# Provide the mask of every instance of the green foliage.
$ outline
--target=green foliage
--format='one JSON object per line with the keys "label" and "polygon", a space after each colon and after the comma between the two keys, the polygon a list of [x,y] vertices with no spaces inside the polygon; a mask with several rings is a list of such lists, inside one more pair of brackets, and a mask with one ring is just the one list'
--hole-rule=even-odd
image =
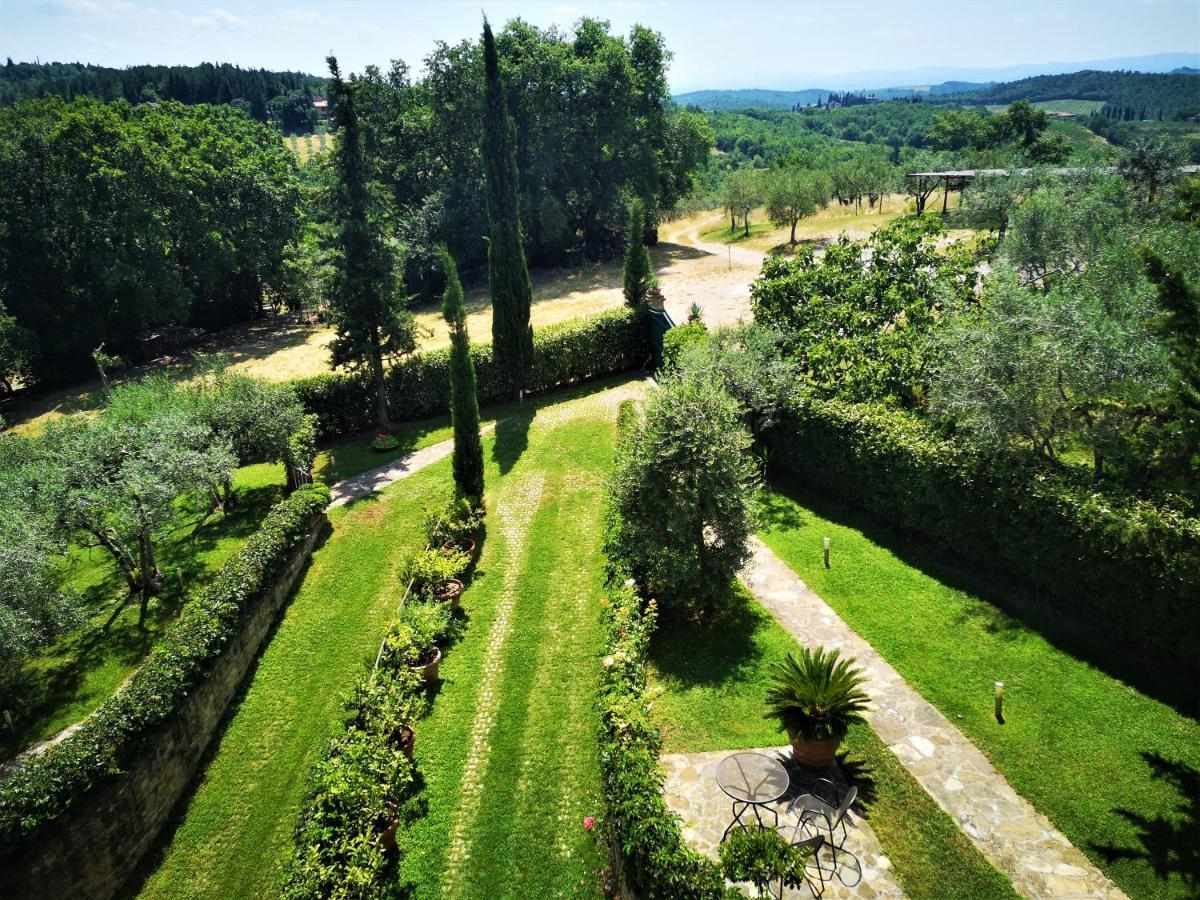
{"label": "green foliage", "polygon": [[92,369],[91,351],[102,343],[117,355],[147,356],[138,340],[149,327],[184,322],[211,329],[257,316],[266,294],[286,292],[280,261],[285,247],[297,233],[299,196],[293,159],[274,132],[230,108],[163,103],[157,107],[50,99],[26,101],[0,111],[0,162],[9,176],[0,187],[0,292],[17,324],[33,335],[27,371],[38,381],[59,382],[86,376]]}
{"label": "green foliage", "polygon": [[706,609],[727,599],[729,583],[750,555],[747,542],[753,527],[757,471],[746,451],[752,440],[740,421],[741,410],[715,379],[685,372],[668,379],[648,403],[645,420],[637,424],[620,442],[609,485],[610,518],[606,538],[608,555],[628,566],[651,594],[670,606]]}
{"label": "green foliage", "polygon": [[802,248],[795,258],[768,257],[750,292],[756,322],[784,333],[793,347],[803,375],[825,394],[857,399],[893,397],[912,404],[922,395],[929,363],[926,339],[937,320],[946,312],[972,300],[977,275],[971,254],[954,247],[944,251],[936,247],[942,226],[925,219],[901,219],[860,242],[841,236],[819,259],[811,247]]}
{"label": "green foliage", "polygon": [[0,856],[26,851],[41,827],[68,814],[95,787],[119,775],[136,759],[148,732],[176,715],[214,661],[238,634],[243,615],[277,576],[330,500],[328,489],[321,484],[302,487],[274,508],[245,546],[224,565],[161,640],[127,684],[68,737],[30,760],[0,784]]}
{"label": "green foliage", "polygon": [[443,316],[450,327],[451,337],[450,388],[450,407],[454,436],[453,471],[457,491],[462,496],[478,503],[484,491],[484,469],[482,443],[479,432],[480,425],[476,375],[472,357],[463,303],[463,293],[456,266],[444,245],[441,249],[446,285],[443,304]]}
{"label": "green foliage", "polygon": [[1186,150],[1179,142],[1165,135],[1135,140],[1128,149],[1128,156],[1121,162],[1120,171],[1144,200],[1149,203],[1156,202],[1179,177],[1178,169],[1186,159]]}
{"label": "green foliage", "polygon": [[33,347],[33,336],[28,330],[17,324],[16,319],[8,314],[1,298],[0,301],[0,399],[11,394],[14,386],[13,382],[27,374]]}
{"label": "green foliage", "polygon": [[411,582],[411,590],[413,594],[431,599],[435,591],[449,579],[460,578],[466,570],[470,561],[465,553],[448,551],[440,547],[430,547],[413,557],[406,570],[406,576]]}
{"label": "green foliage", "polygon": [[[532,365],[526,387],[527,393],[543,393],[556,388],[638,368],[648,357],[644,320],[637,310],[621,309],[538,330],[535,335]],[[360,374],[327,374],[292,382],[306,410],[316,415],[321,438],[369,429],[374,418],[372,384]],[[388,405],[392,416],[399,421],[424,418],[444,413],[449,407],[449,373],[453,351],[445,349],[416,354],[387,368]],[[471,350],[477,376],[477,396],[483,405],[511,400],[511,385],[495,370],[491,345],[474,345]]]}
{"label": "green foliage", "polygon": [[790,226],[790,244],[796,244],[796,227],[799,221],[823,209],[829,202],[833,188],[832,182],[824,173],[808,171],[795,167],[770,171],[767,175],[765,191],[765,205],[772,224],[778,227]]}
{"label": "green foliage", "polygon": [[[600,698],[601,721],[600,756],[605,815],[603,825],[622,858],[625,878],[644,895],[695,900],[726,900],[740,895],[725,886],[719,867],[686,845],[676,816],[670,811],[662,794],[663,775],[659,763],[662,737],[650,718],[646,679],[648,645],[657,620],[657,604],[652,600],[645,604],[638,595],[630,578],[621,583],[622,574],[616,574],[609,590],[604,622],[606,631],[604,670]],[[625,571],[618,559],[609,560],[618,573]]]}
{"label": "green foliage", "polygon": [[482,525],[483,519],[483,508],[478,502],[462,496],[457,496],[442,506],[428,511],[425,524],[432,546],[439,547],[451,541],[476,537]]}
{"label": "green foliage", "polygon": [[645,245],[644,238],[646,218],[645,204],[639,199],[635,199],[629,204],[623,272],[623,292],[627,305],[637,306],[645,302],[647,293],[655,282],[649,252]]}
{"label": "green foliage", "polygon": [[1063,468],[1017,452],[997,456],[980,453],[965,441],[940,437],[930,425],[908,413],[875,405],[857,405],[798,392],[793,405],[769,436],[773,465],[868,512],[897,530],[919,535],[936,547],[990,569],[1000,569],[1035,586],[1045,610],[1057,612],[1065,629],[1079,631],[1085,623],[1120,623],[1121,648],[1108,650],[1124,659],[1151,659],[1155,668],[1173,673],[1173,689],[1185,704],[1195,705],[1183,686],[1200,675],[1192,648],[1200,638],[1200,620],[1192,613],[1194,588],[1200,581],[1200,520],[1164,504],[1156,505],[1113,488],[1097,490],[1085,473]]}
{"label": "green foliage", "polygon": [[1022,100],[1035,102],[1064,99],[1101,100],[1112,106],[1134,108],[1140,118],[1157,117],[1172,118],[1176,109],[1194,105],[1200,77],[1194,74],[1158,74],[1085,70],[1067,74],[1037,76],[985,87],[973,91],[947,96],[946,102],[962,105],[1003,103],[1008,104]]}
{"label": "green foliage", "polygon": [[757,825],[734,829],[718,848],[721,865],[726,878],[735,882],[751,882],[763,895],[773,884],[780,884],[784,887],[798,889],[805,886],[805,867],[812,855],[811,851],[793,847],[778,830]]}
{"label": "green foliage", "polygon": [[790,653],[770,671],[771,683],[767,693],[767,711],[764,718],[775,719],[792,740],[798,737],[811,741],[842,739],[852,723],[864,721],[861,714],[866,708],[868,697],[861,689],[867,678],[850,659],[842,659],[839,650],[801,648],[799,661]]}
{"label": "green foliage", "polygon": [[525,390],[533,354],[533,334],[529,319],[532,291],[523,248],[514,124],[508,113],[494,38],[490,26],[485,20],[483,34],[485,74],[485,124],[482,148],[489,228],[488,251],[489,282],[493,308],[493,350],[498,373],[515,391]]}
{"label": "green foliage", "polygon": [[704,346],[709,338],[708,330],[701,321],[690,321],[685,324],[677,326],[668,330],[663,337],[663,362],[662,369],[663,373],[669,374],[677,369],[683,357],[690,348]]}

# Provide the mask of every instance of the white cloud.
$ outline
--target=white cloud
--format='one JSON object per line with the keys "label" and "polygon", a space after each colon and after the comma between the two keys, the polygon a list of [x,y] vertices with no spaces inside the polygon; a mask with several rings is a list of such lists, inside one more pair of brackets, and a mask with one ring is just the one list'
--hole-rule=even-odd
{"label": "white cloud", "polygon": [[244,28],[248,25],[248,21],[225,9],[217,8],[208,13],[191,17],[189,21],[193,27],[215,29],[239,29]]}

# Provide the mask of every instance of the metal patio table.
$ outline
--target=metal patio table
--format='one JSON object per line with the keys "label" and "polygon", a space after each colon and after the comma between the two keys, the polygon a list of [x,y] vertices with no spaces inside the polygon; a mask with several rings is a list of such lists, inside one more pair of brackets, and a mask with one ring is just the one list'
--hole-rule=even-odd
{"label": "metal patio table", "polygon": [[790,785],[790,778],[786,769],[777,759],[761,753],[751,752],[739,752],[728,756],[719,763],[716,774],[718,784],[722,791],[732,799],[733,819],[724,831],[723,840],[736,825],[747,827],[742,817],[748,810],[752,811],[755,819],[760,828],[764,827],[761,811],[764,807],[774,818],[774,827],[778,829],[778,811],[768,805],[786,795]]}

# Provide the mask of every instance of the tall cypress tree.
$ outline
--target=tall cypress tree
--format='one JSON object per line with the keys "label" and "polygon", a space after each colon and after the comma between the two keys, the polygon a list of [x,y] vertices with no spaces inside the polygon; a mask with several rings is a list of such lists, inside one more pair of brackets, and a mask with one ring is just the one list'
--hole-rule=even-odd
{"label": "tall cypress tree", "polygon": [[327,58],[332,77],[331,92],[335,103],[334,118],[339,131],[333,159],[337,177],[332,204],[336,248],[334,274],[330,295],[330,312],[337,334],[331,346],[333,365],[364,366],[369,370],[375,389],[378,427],[384,432],[392,429],[386,398],[384,355],[415,350],[415,326],[398,286],[398,261],[387,236],[388,229],[381,212],[378,192],[373,183],[357,109],[358,83],[352,78],[349,84],[342,79],[335,57]]}
{"label": "tall cypress tree", "polygon": [[439,249],[446,280],[442,314],[450,327],[451,341],[450,378],[451,413],[454,436],[453,474],[458,494],[476,503],[481,499],[484,487],[484,467],[474,365],[472,360],[463,303],[463,293],[456,265],[447,248],[443,246]]}
{"label": "tall cypress tree", "polygon": [[524,387],[533,353],[532,329],[530,323],[532,289],[523,248],[519,204],[518,171],[516,162],[514,124],[507,111],[494,37],[485,18],[483,33],[485,72],[485,117],[482,149],[489,223],[489,278],[493,309],[493,353],[497,369],[517,392]]}
{"label": "tall cypress tree", "polygon": [[634,199],[630,204],[628,210],[627,236],[623,272],[623,292],[627,305],[636,306],[645,301],[647,293],[654,282],[651,259],[644,241],[646,213],[643,202],[639,199]]}

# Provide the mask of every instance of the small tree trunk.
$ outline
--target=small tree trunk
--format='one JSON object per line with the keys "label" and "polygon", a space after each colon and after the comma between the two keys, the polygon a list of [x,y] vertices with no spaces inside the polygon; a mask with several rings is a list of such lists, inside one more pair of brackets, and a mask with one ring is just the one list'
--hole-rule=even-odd
{"label": "small tree trunk", "polygon": [[372,329],[371,340],[371,368],[376,390],[376,397],[377,419],[380,432],[390,432],[393,427],[387,406],[385,375],[383,364],[381,342],[377,329]]}
{"label": "small tree trunk", "polygon": [[157,592],[161,579],[161,574],[157,568],[153,547],[148,530],[144,529],[139,537],[140,563],[140,604],[138,624],[139,628],[143,627],[150,597]]}

